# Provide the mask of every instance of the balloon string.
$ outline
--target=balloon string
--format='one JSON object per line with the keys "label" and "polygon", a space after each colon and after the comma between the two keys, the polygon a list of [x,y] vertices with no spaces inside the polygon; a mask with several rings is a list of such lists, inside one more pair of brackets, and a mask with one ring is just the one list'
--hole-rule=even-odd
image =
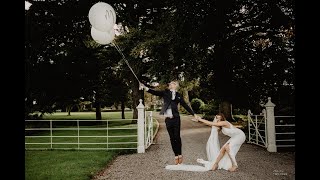
{"label": "balloon string", "polygon": [[114,45],[117,50],[122,56],[123,60],[124,60],[131,71],[139,83],[140,83],[139,79],[138,78],[129,64],[124,55],[120,49],[116,44],[116,43],[113,42],[112,44]]}

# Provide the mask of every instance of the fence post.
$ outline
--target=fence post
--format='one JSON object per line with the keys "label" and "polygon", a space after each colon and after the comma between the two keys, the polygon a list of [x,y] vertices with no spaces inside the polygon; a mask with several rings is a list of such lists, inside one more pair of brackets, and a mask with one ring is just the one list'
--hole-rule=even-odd
{"label": "fence post", "polygon": [[78,136],[78,151],[80,148],[80,129],[79,120],[77,120],[77,124]]}
{"label": "fence post", "polygon": [[271,102],[271,97],[268,97],[268,102],[264,105],[266,109],[266,114],[267,120],[266,118],[267,126],[267,142],[268,142],[267,146],[267,150],[270,152],[277,152],[276,142],[275,127],[275,123],[274,110],[275,104]]}
{"label": "fence post", "polygon": [[251,121],[250,123],[251,119],[251,116],[252,114],[250,109],[249,109],[247,114],[248,122],[248,142],[251,142],[251,131],[250,133],[251,125],[250,127]]}
{"label": "fence post", "polygon": [[145,150],[147,145],[148,140],[147,137],[148,139],[147,135],[148,137],[148,132],[147,128],[148,122],[148,118],[147,111],[143,111],[145,112],[144,116],[145,114],[144,130],[144,140]]}
{"label": "fence post", "polygon": [[265,138],[265,146],[266,148],[268,144],[267,131],[268,133],[267,126],[267,120],[266,113],[266,109],[263,109],[261,113],[261,115],[263,115],[264,122],[265,132],[264,134]]}
{"label": "fence post", "polygon": [[137,121],[138,125],[138,145],[137,149],[138,153],[145,153],[144,136],[144,119],[145,121],[144,117],[145,113],[144,112],[144,108],[145,108],[143,104],[142,103],[142,99],[139,99],[139,103],[140,102],[138,106],[137,105],[138,115],[138,123]]}
{"label": "fence post", "polygon": [[150,142],[152,145],[153,141],[153,118],[152,111],[150,111],[149,117],[150,115],[149,119],[150,117],[151,129],[151,142]]}
{"label": "fence post", "polygon": [[53,147],[53,141],[52,134],[53,136],[52,128],[53,128],[52,124],[52,120],[50,120],[50,148],[52,151]]}

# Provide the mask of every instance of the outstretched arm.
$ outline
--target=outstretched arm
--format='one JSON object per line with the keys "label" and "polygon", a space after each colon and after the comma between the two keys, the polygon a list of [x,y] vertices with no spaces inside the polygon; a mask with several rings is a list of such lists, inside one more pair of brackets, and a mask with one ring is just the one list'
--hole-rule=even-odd
{"label": "outstretched arm", "polygon": [[139,90],[140,89],[144,89],[145,91],[157,96],[163,96],[164,92],[165,91],[158,91],[151,89],[147,87],[143,84],[141,82]]}
{"label": "outstretched arm", "polygon": [[180,102],[183,107],[191,114],[194,116],[195,116],[195,113],[194,112],[184,100],[185,99],[181,98]]}
{"label": "outstretched arm", "polygon": [[184,100],[185,99],[181,98],[180,102],[183,107],[191,114],[196,118],[194,119],[199,119],[200,117],[194,113],[194,112]]}
{"label": "outstretched arm", "polygon": [[182,106],[183,107],[191,114],[196,118],[194,119],[199,119],[200,118],[197,114],[196,116],[196,112],[195,114],[194,112],[189,105],[185,102],[183,98],[182,99],[181,97],[180,102]]}
{"label": "outstretched arm", "polygon": [[201,118],[198,118],[198,122],[199,121],[209,126],[225,127],[228,125],[226,121],[214,122],[209,121]]}
{"label": "outstretched arm", "polygon": [[157,91],[149,88],[145,91],[157,96],[161,96],[162,97],[164,93],[164,91]]}

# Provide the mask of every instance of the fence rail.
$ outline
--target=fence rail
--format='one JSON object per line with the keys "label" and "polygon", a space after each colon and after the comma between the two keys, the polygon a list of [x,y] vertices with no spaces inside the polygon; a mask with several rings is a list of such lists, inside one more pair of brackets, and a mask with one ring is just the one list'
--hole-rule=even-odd
{"label": "fence rail", "polygon": [[[130,149],[136,149],[138,153],[144,153],[147,148],[153,143],[154,134],[153,129],[154,120],[152,116],[152,111],[144,111],[144,106],[140,98],[140,103],[137,107],[138,111],[138,119],[122,119],[98,120],[29,120],[25,120],[26,124],[34,122],[33,127],[25,127],[25,140],[26,138],[25,147],[26,150],[43,150],[62,149],[67,150],[71,149],[86,150],[107,150]],[[137,124],[124,124],[128,127],[121,127],[125,121],[133,121],[133,120],[137,121]],[[84,147],[84,145],[107,145],[104,147]],[[81,135],[81,132],[88,132],[88,131],[96,133],[93,135]],[[27,147],[33,145],[50,145],[50,147]],[[63,145],[77,145],[73,147],[60,147]],[[87,125],[88,122],[95,123],[99,122],[101,124]],[[133,131],[128,134],[124,134],[123,131],[128,131],[126,130]],[[95,138],[105,138],[102,140],[89,140]],[[80,123],[86,122],[85,127],[81,127]],[[65,138],[73,138],[73,140],[69,140],[66,142]],[[121,145],[121,147],[115,147],[111,145]],[[77,132],[72,135],[70,135],[70,132]],[[88,139],[86,141],[82,140],[84,138]],[[129,147],[124,147],[124,145],[129,145]],[[34,141],[39,138],[39,141]],[[42,124],[46,122],[49,124]],[[61,125],[62,121],[65,123]],[[41,127],[34,127],[37,125]],[[114,124],[111,122],[117,122]],[[60,141],[64,140],[64,142]],[[95,135],[100,134],[102,135]]]}
{"label": "fence rail", "polygon": [[152,111],[146,111],[145,118],[146,116],[145,121],[145,149],[148,149],[149,147],[153,142],[154,135],[153,132],[153,120]]}
{"label": "fence rail", "polygon": [[295,116],[275,116],[274,115],[276,124],[275,123],[276,131],[276,146],[282,148],[295,147],[295,123],[294,125],[295,120]]}
{"label": "fence rail", "polygon": [[[25,128],[25,132],[32,131],[49,131],[49,135],[26,135],[25,150],[53,149],[82,149],[95,150],[100,149],[98,150],[125,149],[137,149],[137,137],[138,137],[137,133],[130,135],[112,135],[109,130],[130,130],[137,131],[137,124],[130,124],[131,127],[116,127],[120,125],[114,125],[110,127],[110,122],[122,122],[136,120],[138,119],[113,119],[109,120],[98,120],[101,122],[107,122],[101,126],[107,126],[105,127],[88,127],[80,128],[80,122],[94,122],[92,123],[99,122],[95,120],[24,120],[27,122],[49,122],[49,128],[34,127],[32,128]],[[72,127],[73,125],[69,125],[70,127],[54,127],[53,124],[55,122],[77,122],[76,127]],[[77,135],[54,135],[53,131],[77,131]],[[107,138],[103,141],[107,142],[85,142],[81,141],[81,138]],[[91,135],[93,136],[85,135],[80,135],[80,131],[99,131],[103,133],[103,135]],[[76,138],[76,142],[61,142],[53,141],[53,139],[58,139],[61,138]],[[38,138],[51,138],[44,142],[26,142],[30,139],[35,139]],[[58,147],[53,147],[53,145],[77,145],[77,147],[66,148]],[[86,147],[82,147],[79,145],[108,145],[103,148],[99,147],[92,147],[90,148]],[[110,147],[109,145],[126,145],[128,144],[132,144],[136,145],[132,147]],[[29,147],[29,145],[50,145],[50,148]],[[114,138],[124,138],[124,141],[118,142],[109,141]],[[132,141],[127,141],[131,138]]]}
{"label": "fence rail", "polygon": [[[249,109],[247,114],[248,120],[248,143],[252,143],[264,147],[266,147],[269,152],[277,152],[277,148],[282,147],[295,147],[295,137],[292,135],[295,135],[295,120],[295,116],[274,116],[274,109],[275,105],[271,101],[271,97],[268,97],[268,101],[265,105],[261,105],[265,107],[260,115],[253,115]],[[263,125],[264,128],[260,129],[260,125]],[[259,116],[263,118],[258,119]]]}
{"label": "fence rail", "polygon": [[[259,146],[266,147],[267,145],[266,131],[265,120],[265,116],[263,115],[252,115],[249,111],[248,116],[248,143],[250,143],[255,144]],[[262,124],[263,126],[261,126]],[[260,128],[262,127],[262,129]]]}

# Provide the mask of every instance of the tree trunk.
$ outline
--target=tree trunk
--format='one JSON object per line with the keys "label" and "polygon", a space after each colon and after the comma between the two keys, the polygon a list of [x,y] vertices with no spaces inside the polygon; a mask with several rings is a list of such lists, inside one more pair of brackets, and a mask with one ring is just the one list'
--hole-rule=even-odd
{"label": "tree trunk", "polygon": [[67,113],[68,111],[68,116],[71,116],[72,105],[67,105],[66,110]]}
{"label": "tree trunk", "polygon": [[123,98],[121,101],[122,118],[123,119],[125,119],[125,102]]}
{"label": "tree trunk", "polygon": [[[132,80],[132,101],[133,111],[133,115],[132,119],[138,119],[138,112],[136,107],[139,105],[140,94],[139,89],[139,84],[137,80],[133,77]],[[131,124],[136,124],[137,122],[136,120],[132,120]]]}
{"label": "tree trunk", "polygon": [[[182,93],[184,101],[185,101],[187,105],[191,107],[191,104],[189,100],[189,94],[187,89],[183,89],[182,91],[184,91]],[[179,103],[179,109],[180,111],[188,113],[182,106],[181,107]]]}
{"label": "tree trunk", "polygon": [[183,97],[186,103],[191,107],[191,104],[189,98],[189,94],[187,89],[186,88],[183,92]]}
{"label": "tree trunk", "polygon": [[115,102],[114,105],[115,109],[118,110],[118,106],[119,106],[118,102]]}
{"label": "tree trunk", "polygon": [[81,113],[81,105],[76,105],[79,113],[80,111]]}
{"label": "tree trunk", "polygon": [[231,107],[231,105],[229,101],[224,101],[220,104],[219,108],[219,112],[223,113],[224,114],[227,121],[231,122],[235,121],[232,116]]}
{"label": "tree trunk", "polygon": [[230,55],[229,57],[231,46],[231,42],[227,40],[222,40],[220,45],[217,48],[216,56],[217,62],[216,60],[215,79],[215,83],[216,91],[217,95],[221,98],[221,102],[219,106],[219,112],[222,112],[225,116],[227,121],[233,122],[234,120],[231,114],[231,104],[233,101],[233,96],[237,93],[232,80],[233,78],[232,63],[230,63]]}
{"label": "tree trunk", "polygon": [[96,120],[102,120],[101,109],[101,103],[97,102],[96,105]]}

